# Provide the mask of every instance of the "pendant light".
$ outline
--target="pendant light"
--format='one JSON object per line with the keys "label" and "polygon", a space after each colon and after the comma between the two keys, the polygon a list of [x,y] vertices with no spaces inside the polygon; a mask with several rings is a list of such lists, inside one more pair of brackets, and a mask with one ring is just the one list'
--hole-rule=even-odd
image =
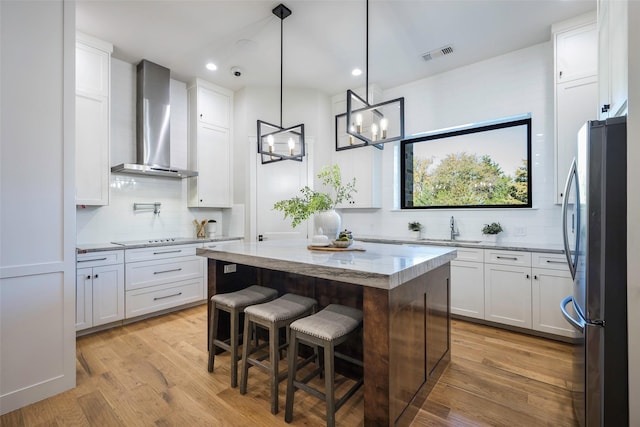
{"label": "pendant light", "polygon": [[381,144],[404,139],[404,97],[371,105],[369,101],[369,1],[366,0],[366,60],[365,87],[366,95],[364,100],[351,90],[347,91],[346,131],[349,136],[345,145],[336,145],[336,150],[341,150],[371,145],[381,148]]}
{"label": "pendant light", "polygon": [[258,148],[258,152],[261,156],[262,164],[271,163],[284,160],[291,160],[302,161],[305,154],[304,129],[304,124],[301,124],[286,128],[282,127],[283,107],[283,23],[285,18],[291,15],[291,10],[282,4],[278,4],[271,12],[281,20],[280,61],[280,126],[259,120],[257,122]]}

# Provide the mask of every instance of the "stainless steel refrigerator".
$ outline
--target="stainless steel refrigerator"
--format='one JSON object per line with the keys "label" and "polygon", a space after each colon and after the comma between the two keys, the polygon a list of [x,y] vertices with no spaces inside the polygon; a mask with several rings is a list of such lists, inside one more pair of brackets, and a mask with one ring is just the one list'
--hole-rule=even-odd
{"label": "stainless steel refrigerator", "polygon": [[574,365],[573,404],[580,426],[628,426],[627,284],[626,169],[626,117],[618,117],[600,121],[588,121],[578,133],[577,150],[566,184],[562,216],[565,251],[574,282],[573,293],[563,300],[560,308],[564,316],[581,334],[574,348]]}

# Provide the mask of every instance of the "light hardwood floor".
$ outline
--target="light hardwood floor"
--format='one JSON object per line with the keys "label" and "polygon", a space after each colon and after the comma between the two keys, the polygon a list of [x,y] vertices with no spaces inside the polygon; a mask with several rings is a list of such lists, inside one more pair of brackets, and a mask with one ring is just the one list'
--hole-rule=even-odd
{"label": "light hardwood floor", "polygon": [[[286,382],[280,384],[280,414],[270,414],[267,374],[254,369],[250,370],[247,395],[229,387],[229,358],[226,354],[216,357],[215,373],[207,373],[206,326],[206,304],[197,307],[79,338],[77,342],[77,388],[1,416],[0,426],[286,426],[283,419]],[[484,326],[452,320],[452,356],[450,364],[414,420],[411,426],[574,426],[569,395],[571,368],[569,345]],[[293,426],[324,426],[324,403],[300,391],[296,395]],[[363,397],[361,388],[337,414],[338,426],[362,426]],[[348,387],[350,380],[341,378],[339,392]]]}

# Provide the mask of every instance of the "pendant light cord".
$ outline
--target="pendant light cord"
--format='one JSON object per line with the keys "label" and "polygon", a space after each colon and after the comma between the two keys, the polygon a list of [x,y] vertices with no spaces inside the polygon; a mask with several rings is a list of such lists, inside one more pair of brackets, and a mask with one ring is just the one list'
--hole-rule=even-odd
{"label": "pendant light cord", "polygon": [[281,50],[280,61],[280,127],[283,128],[283,23],[284,19],[281,17],[281,41],[280,46]]}
{"label": "pendant light cord", "polygon": [[369,93],[368,89],[369,81],[369,2],[370,1],[366,0],[366,58],[365,87],[366,94],[365,97],[366,103],[369,104]]}

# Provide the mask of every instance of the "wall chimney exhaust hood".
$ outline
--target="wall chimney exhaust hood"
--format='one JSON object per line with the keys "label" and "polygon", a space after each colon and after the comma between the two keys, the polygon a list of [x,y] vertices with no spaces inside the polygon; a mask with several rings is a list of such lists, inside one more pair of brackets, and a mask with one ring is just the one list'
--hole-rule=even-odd
{"label": "wall chimney exhaust hood", "polygon": [[170,70],[166,68],[146,60],[142,60],[137,66],[137,88],[136,117],[137,121],[136,144],[137,161],[135,164],[125,163],[110,168],[113,173],[123,173],[174,178],[178,179],[197,176],[198,172],[171,167],[170,158]]}

